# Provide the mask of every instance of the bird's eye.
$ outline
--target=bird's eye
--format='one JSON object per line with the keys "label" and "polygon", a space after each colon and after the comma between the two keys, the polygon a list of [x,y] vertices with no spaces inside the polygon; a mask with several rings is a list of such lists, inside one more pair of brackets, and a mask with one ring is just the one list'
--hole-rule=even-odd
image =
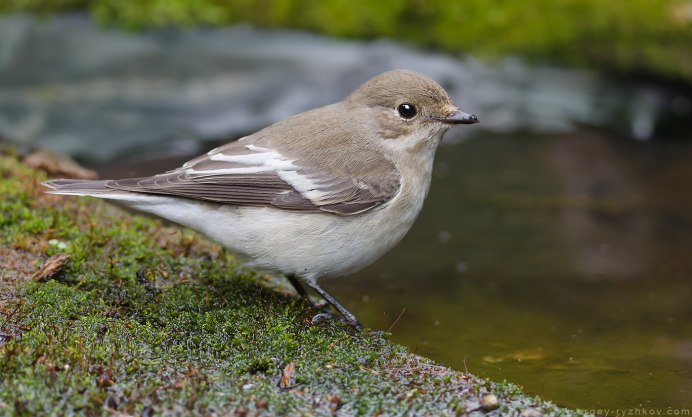
{"label": "bird's eye", "polygon": [[409,103],[404,103],[399,105],[397,109],[400,116],[405,119],[410,119],[416,116],[417,112],[417,110],[415,106]]}

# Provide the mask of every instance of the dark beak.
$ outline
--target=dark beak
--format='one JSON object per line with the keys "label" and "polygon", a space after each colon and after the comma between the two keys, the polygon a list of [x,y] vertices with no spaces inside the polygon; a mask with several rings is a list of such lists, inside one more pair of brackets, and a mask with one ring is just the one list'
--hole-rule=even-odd
{"label": "dark beak", "polygon": [[438,117],[434,119],[444,123],[451,124],[472,124],[479,123],[479,120],[476,115],[469,114],[458,110],[452,114],[448,116],[444,117]]}

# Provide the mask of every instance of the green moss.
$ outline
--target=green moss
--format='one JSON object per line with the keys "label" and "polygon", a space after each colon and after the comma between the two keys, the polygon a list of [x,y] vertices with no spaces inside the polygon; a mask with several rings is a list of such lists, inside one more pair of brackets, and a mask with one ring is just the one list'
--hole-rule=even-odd
{"label": "green moss", "polygon": [[261,26],[305,29],[336,36],[361,38],[390,37],[420,45],[455,52],[462,51],[485,57],[515,55],[561,63],[582,65],[621,72],[645,72],[665,77],[692,81],[692,56],[688,53],[692,38],[692,22],[689,3],[683,0],[632,0],[625,2],[606,2],[595,0],[572,0],[566,1],[534,0],[528,3],[520,0],[506,0],[489,3],[483,0],[471,0],[462,2],[397,0],[386,0],[378,2],[337,0],[309,3],[298,0],[149,0],[139,1],[113,0],[9,0],[0,4],[0,11],[24,10],[40,13],[50,13],[64,10],[87,9],[101,21],[133,28],[175,25],[221,25],[237,22],[249,22]]}
{"label": "green moss", "polygon": [[[389,342],[384,334],[372,331],[356,332],[336,319],[310,323],[315,312],[298,300],[261,283],[262,277],[238,266],[230,254],[192,233],[162,226],[157,221],[127,213],[92,199],[68,198],[44,194],[39,185],[44,176],[23,166],[13,158],[0,156],[0,212],[4,215],[0,230],[0,249],[4,263],[0,291],[0,415],[75,415],[148,414],[205,415],[248,411],[249,415],[331,415],[338,408],[347,415],[400,414],[407,412],[435,415],[452,414],[477,408],[478,396],[493,391],[500,399],[504,411],[520,411],[530,406],[552,415],[576,415],[571,412],[523,395],[515,385],[492,383],[433,364]],[[68,253],[72,259],[60,273],[43,284],[29,278],[41,261],[58,252]],[[290,389],[278,388],[282,368],[291,362],[296,366]]]}

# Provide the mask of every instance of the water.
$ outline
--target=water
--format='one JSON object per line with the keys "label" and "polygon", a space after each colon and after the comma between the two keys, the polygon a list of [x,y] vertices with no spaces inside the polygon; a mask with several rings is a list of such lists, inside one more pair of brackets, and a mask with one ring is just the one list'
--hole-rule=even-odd
{"label": "water", "polygon": [[565,406],[587,408],[692,407],[692,192],[692,142],[640,143],[588,132],[559,136],[488,136],[440,149],[431,192],[421,217],[402,243],[373,266],[352,277],[326,283],[368,327],[386,329],[392,326],[393,339],[445,364],[497,380],[507,380]]}

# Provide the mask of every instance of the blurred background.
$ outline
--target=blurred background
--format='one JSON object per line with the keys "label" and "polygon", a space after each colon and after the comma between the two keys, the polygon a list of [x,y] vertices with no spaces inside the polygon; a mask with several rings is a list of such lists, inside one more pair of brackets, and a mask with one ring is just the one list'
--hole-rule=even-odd
{"label": "blurred background", "polygon": [[249,133],[289,115],[342,99],[368,78],[395,67],[425,72],[449,90],[461,109],[479,115],[480,125],[451,129],[438,152],[431,192],[421,217],[404,241],[376,264],[350,278],[325,283],[368,327],[391,331],[395,341],[447,365],[497,380],[508,380],[561,405],[590,409],[634,408],[689,409],[692,405],[692,2],[688,0],[631,0],[623,3],[588,0],[419,1],[179,0],[3,0],[0,4],[0,138],[23,151],[44,148],[68,154],[103,177],[146,175],[175,167],[196,154]]}

